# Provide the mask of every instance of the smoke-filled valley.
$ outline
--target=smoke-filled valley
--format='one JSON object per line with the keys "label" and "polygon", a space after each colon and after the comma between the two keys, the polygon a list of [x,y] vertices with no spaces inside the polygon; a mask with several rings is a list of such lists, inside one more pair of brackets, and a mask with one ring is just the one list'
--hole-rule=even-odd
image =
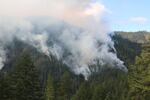
{"label": "smoke-filled valley", "polygon": [[98,64],[102,66],[107,64],[112,66],[110,67],[117,67],[125,71],[127,71],[126,67],[123,65],[123,61],[121,61],[118,57],[117,59],[116,51],[114,47],[114,44],[111,38],[110,34],[100,32],[102,31],[97,31],[101,33],[94,33],[93,31],[89,31],[88,29],[83,29],[66,23],[61,21],[43,18],[38,18],[30,21],[28,20],[10,20],[6,18],[3,18],[0,23],[1,31],[0,33],[3,34],[0,36],[1,40],[1,53],[2,51],[1,60],[1,69],[7,58],[7,48],[5,48],[5,45],[8,45],[12,43],[14,39],[17,39],[34,47],[38,50],[38,51],[43,53],[49,57],[51,55],[55,56],[58,60],[62,60],[62,62],[68,66],[73,71],[77,74],[82,74],[87,78],[90,74],[90,70],[89,66]]}

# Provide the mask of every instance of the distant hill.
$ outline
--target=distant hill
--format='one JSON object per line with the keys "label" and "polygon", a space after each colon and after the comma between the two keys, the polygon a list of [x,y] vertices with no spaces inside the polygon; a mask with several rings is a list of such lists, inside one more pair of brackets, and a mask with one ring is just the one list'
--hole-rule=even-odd
{"label": "distant hill", "polygon": [[122,38],[127,39],[133,42],[139,43],[142,44],[140,43],[144,44],[142,43],[147,43],[150,37],[150,32],[143,31],[133,32],[125,32],[121,31],[118,31],[114,32],[114,33],[121,36]]}

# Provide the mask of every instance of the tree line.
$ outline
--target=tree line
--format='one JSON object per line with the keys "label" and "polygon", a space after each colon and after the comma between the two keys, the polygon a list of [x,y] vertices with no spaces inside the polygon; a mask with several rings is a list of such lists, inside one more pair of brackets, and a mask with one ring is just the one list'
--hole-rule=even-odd
{"label": "tree line", "polygon": [[[128,73],[126,73],[118,69],[110,68],[104,68],[101,72],[92,74],[88,79],[89,80],[84,80],[84,77],[81,75],[74,75],[70,70],[66,69],[65,70],[66,66],[65,64],[56,62],[56,58],[55,60],[54,57],[51,63],[52,68],[57,68],[55,69],[49,69],[49,70],[47,74],[45,85],[41,82],[40,73],[39,69],[36,67],[29,53],[24,53],[20,56],[17,59],[14,65],[13,64],[13,69],[8,73],[1,73],[0,76],[0,100],[150,100],[150,43],[146,43],[141,46],[142,48],[141,52],[135,59],[135,61],[130,61],[129,55],[124,54],[128,58],[122,58],[127,61],[128,69]],[[132,49],[126,48],[132,51],[133,53]],[[123,53],[121,50],[119,54]],[[62,73],[58,75],[58,72]]]}

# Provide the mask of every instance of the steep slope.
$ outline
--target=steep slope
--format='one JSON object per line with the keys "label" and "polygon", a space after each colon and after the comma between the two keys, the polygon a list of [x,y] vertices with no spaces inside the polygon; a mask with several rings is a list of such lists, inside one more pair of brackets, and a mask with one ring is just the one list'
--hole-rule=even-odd
{"label": "steep slope", "polygon": [[13,72],[13,69],[19,57],[24,53],[29,53],[34,63],[34,64],[38,69],[40,73],[41,84],[42,83],[44,87],[46,83],[45,83],[47,79],[47,75],[50,74],[51,74],[54,79],[56,80],[60,80],[60,78],[63,74],[63,73],[67,71],[67,72],[71,73],[73,77],[77,76],[71,71],[68,66],[62,63],[62,62],[57,60],[55,57],[51,56],[49,57],[42,53],[38,51],[37,50],[37,49],[30,45],[20,41],[16,39],[12,42],[12,43],[5,46],[5,50],[7,50],[7,58],[5,64],[5,65],[1,71],[2,72],[6,74],[11,72],[12,70]]}
{"label": "steep slope", "polygon": [[[112,68],[110,64],[106,64],[101,67],[102,66],[98,64],[93,65],[89,65],[91,69],[92,72],[87,81],[83,79],[85,78],[81,75],[75,75],[69,67],[60,60],[57,60],[56,57],[52,56],[52,55],[49,57],[43,53],[40,52],[35,48],[31,45],[25,43],[17,39],[14,39],[12,43],[5,45],[5,50],[7,51],[6,56],[7,54],[5,65],[1,71],[1,73],[4,77],[8,75],[9,77],[9,73],[13,72],[15,64],[19,61],[20,57],[23,53],[29,53],[31,57],[34,64],[38,70],[40,75],[41,85],[44,93],[47,88],[46,93],[52,92],[54,94],[52,95],[55,100],[59,100],[66,99],[66,95],[69,99],[73,98],[73,100],[77,100],[79,98],[83,98],[80,100],[98,100],[95,98],[101,98],[102,100],[106,99],[111,100],[122,100],[122,98],[124,98],[123,100],[127,100],[128,90],[128,74],[121,70],[116,68]],[[121,35],[115,34],[112,38],[115,44],[114,44],[116,49],[117,55],[120,59],[124,61],[125,64],[128,68],[128,65],[134,63],[135,57],[139,55],[141,51],[141,44],[139,44],[135,42],[133,42],[128,39],[122,37]],[[110,50],[111,52],[115,52],[114,50]],[[46,81],[49,79],[51,81]]]}
{"label": "steep slope", "polygon": [[150,32],[143,31],[133,32],[127,32],[119,31],[114,32],[118,35],[120,35],[122,38],[127,39],[132,42],[139,43],[140,44],[147,43],[149,40],[150,36]]}
{"label": "steep slope", "polygon": [[117,56],[122,60],[123,60],[126,66],[127,66],[134,63],[135,59],[136,56],[140,55],[141,51],[141,44],[134,42],[130,41],[128,38],[124,38],[122,35],[116,34],[112,37],[114,41],[114,45],[115,47],[117,52]]}

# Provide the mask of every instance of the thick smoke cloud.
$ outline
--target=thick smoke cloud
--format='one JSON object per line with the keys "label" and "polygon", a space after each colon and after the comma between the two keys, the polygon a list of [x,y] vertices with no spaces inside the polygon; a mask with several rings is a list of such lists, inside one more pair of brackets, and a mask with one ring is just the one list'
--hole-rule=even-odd
{"label": "thick smoke cloud", "polygon": [[[83,74],[86,78],[90,74],[90,70],[89,65],[93,65],[98,63],[101,65],[107,64],[126,70],[125,66],[123,66],[123,62],[117,58],[115,52],[109,52],[114,48],[114,44],[109,35],[109,27],[104,21],[105,14],[109,12],[105,7],[105,6],[97,2],[90,0],[49,0],[14,0],[12,3],[8,0],[0,0],[0,38],[1,42],[0,49],[0,64],[1,69],[5,60],[5,53],[3,45],[10,42],[15,38],[17,38],[35,47],[40,51],[48,55],[52,54],[57,57],[58,60],[62,60],[66,64],[77,74]],[[7,6],[11,9],[6,10]],[[43,17],[36,17],[41,16]]]}

